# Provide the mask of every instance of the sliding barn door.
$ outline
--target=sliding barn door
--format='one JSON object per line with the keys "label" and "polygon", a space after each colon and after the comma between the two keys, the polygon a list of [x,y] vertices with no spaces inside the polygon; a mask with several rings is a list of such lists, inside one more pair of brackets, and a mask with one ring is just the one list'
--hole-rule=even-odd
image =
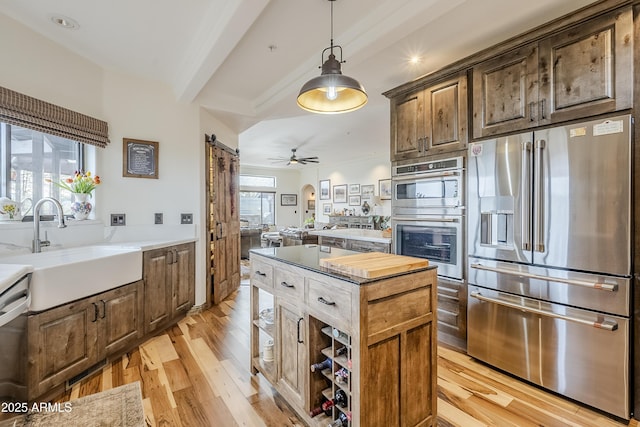
{"label": "sliding barn door", "polygon": [[239,160],[238,153],[215,140],[215,136],[207,137],[206,147],[207,155],[207,216],[207,234],[209,253],[209,270],[207,288],[211,291],[208,300],[216,304],[222,301],[240,286],[240,233],[239,210]]}

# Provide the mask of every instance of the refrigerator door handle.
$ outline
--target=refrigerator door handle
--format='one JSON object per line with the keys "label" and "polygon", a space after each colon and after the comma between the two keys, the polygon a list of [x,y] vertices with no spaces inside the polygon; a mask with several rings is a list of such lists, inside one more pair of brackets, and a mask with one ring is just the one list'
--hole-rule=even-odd
{"label": "refrigerator door handle", "polygon": [[573,279],[561,278],[545,276],[521,271],[514,271],[507,269],[486,266],[478,263],[470,264],[471,268],[516,276],[526,278],[550,281],[589,288],[605,291],[614,292],[618,291],[618,285],[614,284],[582,281]]}
{"label": "refrigerator door handle", "polygon": [[530,170],[531,142],[528,141],[523,143],[522,148],[522,166],[521,189],[521,210],[522,232],[522,242],[521,249],[527,251],[531,251],[531,228],[530,205],[531,195],[530,186],[531,184],[530,179],[531,175]]}
{"label": "refrigerator door handle", "polygon": [[588,326],[609,331],[614,331],[618,329],[618,323],[608,320],[598,320],[592,321],[556,313],[519,304],[483,296],[480,292],[472,291],[470,296],[484,302],[491,303],[518,310],[543,316],[569,321]]}
{"label": "refrigerator door handle", "polygon": [[543,218],[544,207],[543,186],[544,181],[543,174],[543,153],[546,143],[544,140],[537,140],[535,143],[535,158],[536,171],[534,183],[534,193],[536,199],[534,205],[534,250],[538,252],[545,252]]}

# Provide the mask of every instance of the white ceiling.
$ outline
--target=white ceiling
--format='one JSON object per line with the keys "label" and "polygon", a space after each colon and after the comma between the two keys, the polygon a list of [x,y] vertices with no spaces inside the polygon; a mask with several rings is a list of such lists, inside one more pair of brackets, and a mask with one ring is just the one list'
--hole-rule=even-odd
{"label": "white ceiling", "polygon": [[[389,102],[381,93],[527,30],[589,4],[594,0],[340,0],[334,2],[334,40],[344,51],[343,73],[360,81],[369,94],[369,103],[359,111],[340,115],[317,115],[302,110],[295,104],[298,91],[305,81],[320,74],[321,52],[330,42],[330,2],[325,0],[112,0],[101,2],[87,0],[1,0],[0,11],[56,42],[104,67],[164,82],[171,86],[180,101],[199,103],[240,134],[241,163],[282,168],[285,164],[272,164],[264,158],[288,156],[294,146],[299,156],[319,156],[322,163],[389,153]],[[80,24],[79,30],[66,30],[51,24],[50,16],[55,14],[70,17]],[[408,60],[414,54],[423,58],[418,65],[410,65]]]}

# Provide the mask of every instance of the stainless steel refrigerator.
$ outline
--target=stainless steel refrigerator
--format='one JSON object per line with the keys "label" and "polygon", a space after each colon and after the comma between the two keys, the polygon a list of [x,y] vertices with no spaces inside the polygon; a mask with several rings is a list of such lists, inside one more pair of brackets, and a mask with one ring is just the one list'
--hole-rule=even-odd
{"label": "stainless steel refrigerator", "polygon": [[468,354],[536,384],[617,416],[629,419],[630,413],[631,238],[631,116],[624,115],[482,141],[470,145],[468,156]]}

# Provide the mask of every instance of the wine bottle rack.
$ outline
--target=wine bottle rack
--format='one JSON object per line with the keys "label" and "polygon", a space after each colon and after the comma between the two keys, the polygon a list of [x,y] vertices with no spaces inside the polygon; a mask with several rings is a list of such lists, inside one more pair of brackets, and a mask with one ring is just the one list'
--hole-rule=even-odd
{"label": "wine bottle rack", "polygon": [[[346,406],[343,407],[337,404],[333,405],[328,414],[323,413],[313,418],[315,426],[327,426],[339,418],[341,411],[350,419],[351,415],[351,339],[348,335],[330,325],[310,317],[310,327],[314,327],[321,332],[316,335],[316,339],[311,349],[311,363],[320,363],[328,358],[332,360],[331,367],[318,372],[310,373],[312,380],[310,384],[312,409],[318,407],[325,401],[329,401],[336,398],[336,393],[344,392],[346,399]],[[347,372],[347,382],[338,381],[336,374],[340,371]],[[350,420],[347,427],[351,427]]]}

